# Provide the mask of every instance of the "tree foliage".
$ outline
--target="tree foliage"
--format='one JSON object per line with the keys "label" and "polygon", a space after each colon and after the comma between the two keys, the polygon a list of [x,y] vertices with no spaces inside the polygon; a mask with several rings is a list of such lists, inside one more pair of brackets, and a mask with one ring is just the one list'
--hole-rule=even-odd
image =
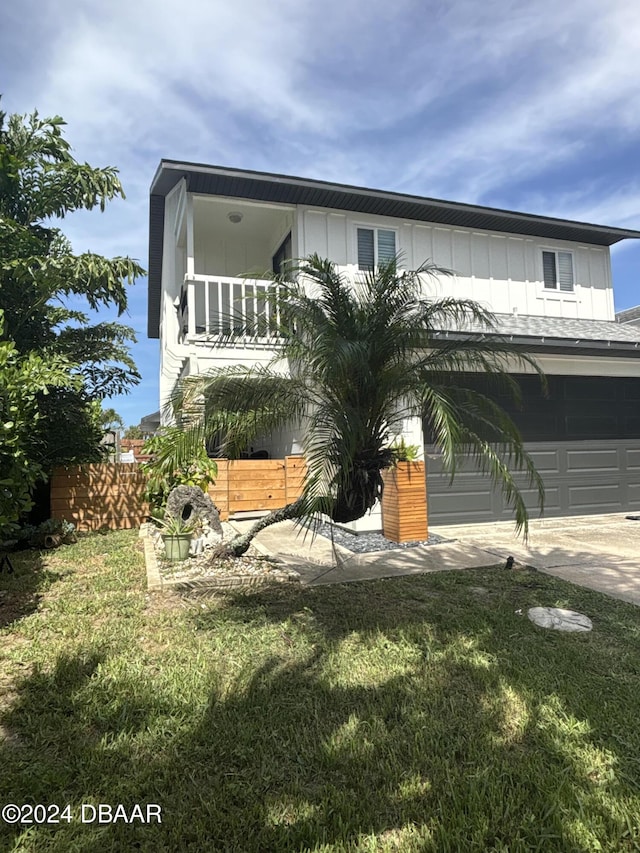
{"label": "tree foliage", "polygon": [[120,430],[124,429],[124,422],[120,414],[112,407],[100,409],[99,420],[100,424],[104,430]]}
{"label": "tree foliage", "polygon": [[143,447],[143,453],[152,455],[150,459],[142,464],[142,469],[148,478],[145,497],[155,509],[164,507],[171,491],[179,485],[198,487],[206,493],[208,485],[214,482],[219,470],[215,461],[208,457],[204,442],[195,441],[188,454],[177,460],[175,456],[175,448],[180,444],[183,434],[180,428],[173,426],[167,426],[146,441]]}
{"label": "tree foliage", "polygon": [[[453,477],[462,454],[471,454],[513,507],[517,528],[527,531],[528,512],[514,472],[523,471],[543,503],[543,486],[513,421],[491,397],[465,384],[465,374],[482,372],[494,386],[518,398],[519,388],[508,369],[537,368],[533,359],[519,353],[496,333],[493,315],[471,300],[427,298],[428,280],[448,272],[427,263],[416,271],[398,272],[395,260],[353,280],[341,274],[332,263],[313,255],[297,267],[298,281],[280,280],[277,291],[281,345],[272,363],[249,368],[231,367],[188,378],[177,386],[172,402],[174,412],[190,412],[189,426],[175,442],[176,460],[204,437],[222,433],[227,450],[283,427],[301,424],[308,475],[302,499],[281,512],[273,520],[321,512],[342,523],[360,518],[381,496],[383,485],[381,472],[397,459],[394,443],[408,417],[420,417],[443,454],[444,462]],[[474,326],[491,335],[464,334]],[[437,334],[441,329],[457,332],[449,338]],[[282,359],[290,369],[283,374]],[[246,538],[235,550],[246,547]]]}
{"label": "tree foliage", "polygon": [[[69,305],[69,299],[85,298],[89,311],[115,307],[120,316],[127,308],[127,285],[144,272],[136,262],[123,256],[109,259],[88,251],[76,255],[56,222],[78,210],[104,209],[108,201],[124,195],[115,167],[95,168],[75,160],[63,135],[64,122],[60,117],[42,118],[35,112],[29,116],[0,114],[0,308],[4,316],[0,340],[11,368],[2,389],[8,400],[24,392],[29,399],[30,429],[15,435],[11,453],[40,477],[59,463],[89,461],[100,457],[99,401],[105,396],[127,392],[140,378],[129,351],[129,344],[135,340],[132,329],[115,322],[91,323],[87,313]],[[10,390],[6,382],[17,381],[22,371],[29,388]],[[32,475],[24,481],[32,486]]]}
{"label": "tree foliage", "polygon": [[141,427],[138,425],[129,425],[125,430],[123,434],[123,438],[129,440],[142,440],[144,436]]}
{"label": "tree foliage", "polygon": [[[33,432],[37,429],[43,413],[39,404],[41,396],[46,396],[54,389],[69,384],[68,363],[60,357],[54,361],[46,360],[34,352],[22,357],[12,342],[0,340],[0,539],[10,535],[20,514],[31,507],[30,495],[32,488],[44,472],[43,465],[29,454]],[[3,325],[2,314],[0,310],[0,331]]]}

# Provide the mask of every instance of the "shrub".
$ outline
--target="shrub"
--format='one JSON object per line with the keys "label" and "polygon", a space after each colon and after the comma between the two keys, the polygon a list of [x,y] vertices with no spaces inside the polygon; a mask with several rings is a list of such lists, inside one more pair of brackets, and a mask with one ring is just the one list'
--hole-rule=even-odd
{"label": "shrub", "polygon": [[178,439],[183,435],[179,427],[166,427],[144,443],[143,452],[152,456],[150,460],[142,464],[141,469],[149,476],[145,496],[153,508],[164,507],[172,489],[180,485],[195,486],[206,492],[209,485],[215,482],[218,471],[217,464],[209,458],[204,444],[194,444],[188,463],[177,459],[175,451]]}

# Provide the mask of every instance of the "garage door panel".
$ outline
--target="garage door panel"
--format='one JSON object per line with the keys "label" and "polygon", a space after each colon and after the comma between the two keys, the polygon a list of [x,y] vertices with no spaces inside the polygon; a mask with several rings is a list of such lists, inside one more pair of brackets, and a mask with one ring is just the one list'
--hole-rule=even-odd
{"label": "garage door panel", "polygon": [[602,506],[602,511],[616,511],[621,508],[623,503],[620,484],[615,482],[599,483],[595,482],[589,485],[569,486],[568,490],[569,498],[569,505],[572,510],[588,509],[593,510]]}
{"label": "garage door panel", "polygon": [[[483,476],[476,461],[473,458],[467,457],[459,460],[456,464],[456,478],[462,478],[469,477],[476,478],[479,476]],[[450,479],[450,473],[444,469],[441,456],[435,456],[432,454],[426,459],[428,471],[435,476],[441,476]]]}
{"label": "garage door panel", "polygon": [[636,471],[640,472],[640,449],[626,449],[623,451],[624,457],[624,463],[628,471],[636,470]]}
{"label": "garage door panel", "polygon": [[[545,512],[547,513],[551,510],[560,508],[560,489],[557,485],[556,487],[545,487]],[[521,489],[521,493],[525,502],[527,509],[531,512],[538,512],[538,492],[534,489]]]}
{"label": "garage door panel", "polygon": [[456,512],[464,512],[468,513],[481,512],[491,513],[495,511],[494,501],[491,489],[474,490],[470,489],[465,490],[446,487],[435,487],[429,482],[427,489],[428,501],[432,504],[437,504],[440,510],[447,513]]}
{"label": "garage door panel", "polygon": [[548,472],[558,472],[560,464],[560,456],[557,450],[536,450],[529,452],[535,466],[539,473]]}
{"label": "garage door panel", "polygon": [[619,457],[617,448],[606,450],[602,449],[598,450],[585,448],[580,450],[566,450],[567,468],[567,474],[583,472],[601,471],[604,472],[618,472],[619,466]]}
{"label": "garage door panel", "polygon": [[[543,479],[545,487],[545,517],[556,516],[619,512],[640,508],[640,440],[601,441],[588,442],[530,443],[526,447]],[[457,475],[451,485],[448,475],[439,472],[434,460],[427,459],[427,487],[429,516],[432,524],[504,520],[513,517],[513,510],[504,507],[501,496],[493,489],[489,478],[479,472]],[[515,478],[532,517],[538,517],[537,492],[528,485],[526,475],[517,472]],[[434,448],[427,448],[427,453],[433,454]]]}

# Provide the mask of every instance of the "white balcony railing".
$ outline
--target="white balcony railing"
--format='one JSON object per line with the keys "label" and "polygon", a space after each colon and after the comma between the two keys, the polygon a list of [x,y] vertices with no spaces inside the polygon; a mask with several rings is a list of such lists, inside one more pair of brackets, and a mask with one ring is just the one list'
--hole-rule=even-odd
{"label": "white balcony railing", "polygon": [[272,295],[278,288],[272,281],[215,276],[195,275],[184,279],[178,310],[180,333],[180,342],[202,339],[214,341],[223,339],[273,343],[277,337],[280,317],[278,306]]}

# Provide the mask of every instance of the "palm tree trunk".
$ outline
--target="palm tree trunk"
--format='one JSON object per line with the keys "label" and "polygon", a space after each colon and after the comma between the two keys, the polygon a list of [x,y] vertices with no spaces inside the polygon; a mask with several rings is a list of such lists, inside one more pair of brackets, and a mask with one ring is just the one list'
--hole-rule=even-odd
{"label": "palm tree trunk", "polygon": [[214,552],[213,556],[232,557],[242,556],[248,549],[253,539],[260,531],[273,524],[292,519],[302,517],[305,513],[303,507],[303,502],[301,498],[277,510],[272,512],[255,523],[248,532],[235,536],[230,542],[221,544]]}

